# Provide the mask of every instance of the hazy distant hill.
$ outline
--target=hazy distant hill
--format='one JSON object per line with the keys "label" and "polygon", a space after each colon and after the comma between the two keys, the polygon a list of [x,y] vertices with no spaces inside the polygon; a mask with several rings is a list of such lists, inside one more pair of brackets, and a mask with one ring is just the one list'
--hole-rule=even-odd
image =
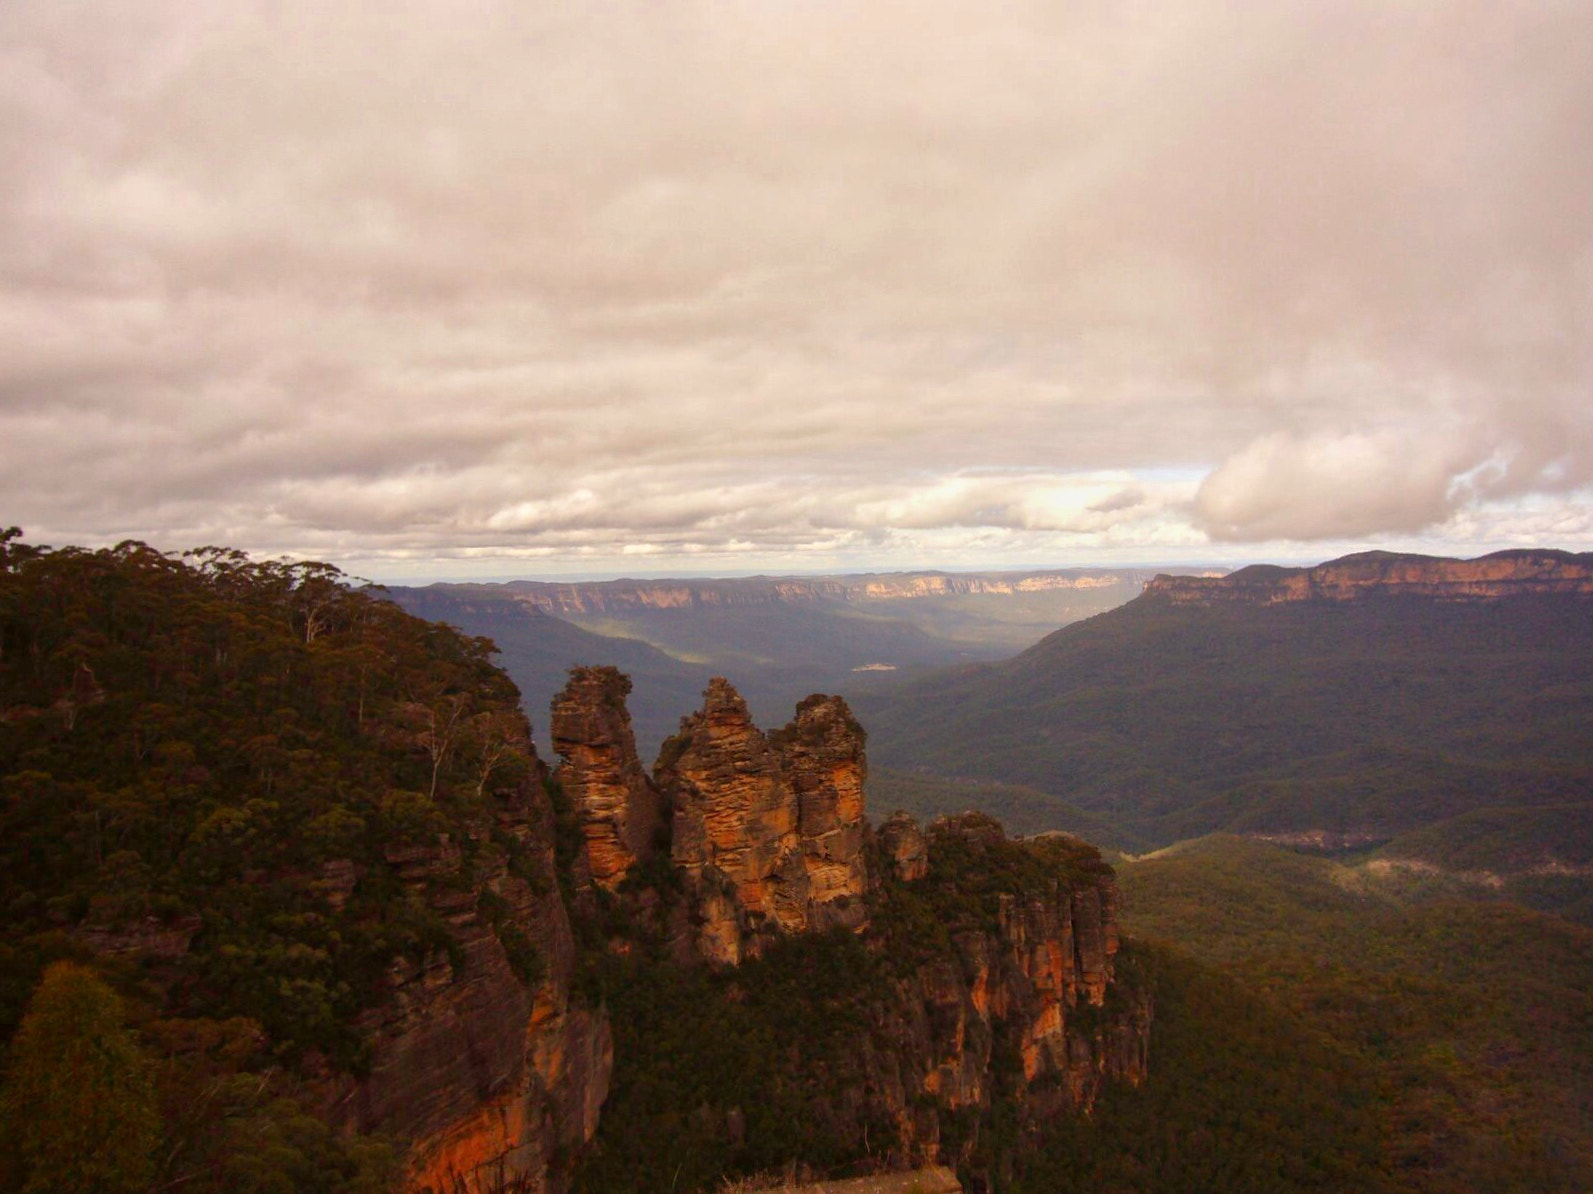
{"label": "hazy distant hill", "polygon": [[459,584],[389,589],[391,598],[412,612],[494,638],[503,651],[503,664],[521,687],[529,715],[541,727],[550,697],[563,686],[565,669],[574,664],[614,664],[634,677],[632,703],[639,744],[647,755],[673,730],[682,710],[694,708],[709,675],[726,675],[744,693],[756,716],[773,721],[786,717],[795,701],[812,692],[856,687],[880,676],[912,674],[963,662],[996,660],[1014,654],[1061,626],[1121,604],[1135,596],[1154,573],[1144,569],[1068,570],[1023,572],[914,573],[553,583]]}
{"label": "hazy distant hill", "polygon": [[499,648],[498,662],[521,689],[523,704],[541,745],[548,744],[548,711],[551,697],[565,686],[570,668],[579,665],[614,665],[632,677],[635,733],[648,758],[662,740],[674,732],[682,711],[696,708],[713,670],[710,666],[682,662],[639,640],[600,636],[558,618],[511,602],[489,591],[478,594],[460,591],[452,585],[417,589],[392,587],[387,595],[404,609],[421,617],[454,625],[472,634],[491,638]]}
{"label": "hazy distant hill", "polygon": [[1129,605],[1060,630],[1013,660],[947,672],[855,697],[877,763],[887,767],[1028,785],[1152,840],[1167,842],[1222,828],[1326,846],[1368,843],[1482,807],[1586,804],[1593,792],[1593,556],[1508,552],[1470,562],[1370,553],[1310,569],[1248,569],[1223,579],[1155,581]]}

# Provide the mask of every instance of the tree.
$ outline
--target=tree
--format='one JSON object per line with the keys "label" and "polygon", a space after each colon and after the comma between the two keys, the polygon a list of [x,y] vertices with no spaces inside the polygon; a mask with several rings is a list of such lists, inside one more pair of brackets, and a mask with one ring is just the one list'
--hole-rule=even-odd
{"label": "tree", "polygon": [[47,968],[13,1041],[6,1083],[0,1091],[0,1137],[17,1168],[23,1194],[86,1192],[105,1194],[148,1189],[159,1123],[148,1060],[124,1025],[121,1001],[89,968],[61,961]]}

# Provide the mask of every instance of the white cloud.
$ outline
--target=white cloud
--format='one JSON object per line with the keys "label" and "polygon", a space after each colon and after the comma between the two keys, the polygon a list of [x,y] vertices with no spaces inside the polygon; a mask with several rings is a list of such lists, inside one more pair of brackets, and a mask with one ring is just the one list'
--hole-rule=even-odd
{"label": "white cloud", "polygon": [[352,559],[489,556],[536,561],[693,557],[927,562],[925,554],[1106,555],[1419,535],[1461,542],[1478,527],[1587,548],[1586,487],[1593,478],[1593,252],[1585,212],[1593,184],[1593,26],[1581,1],[1214,5],[963,3],[780,6],[664,0],[644,7],[402,3],[375,12],[306,3],[10,0],[0,11],[0,433],[0,512],[41,536],[99,542],[138,533],[174,547],[205,539]]}

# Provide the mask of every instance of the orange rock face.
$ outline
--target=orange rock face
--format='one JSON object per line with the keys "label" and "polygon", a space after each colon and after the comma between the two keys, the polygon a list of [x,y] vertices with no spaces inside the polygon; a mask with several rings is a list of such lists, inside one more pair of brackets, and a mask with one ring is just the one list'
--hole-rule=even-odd
{"label": "orange rock face", "polygon": [[925,877],[928,870],[928,849],[926,839],[911,816],[898,810],[887,817],[878,830],[878,836],[887,857],[891,860],[896,877],[905,883]]}
{"label": "orange rock face", "polygon": [[863,785],[866,775],[862,732],[840,697],[810,697],[800,705],[795,721],[769,738],[754,725],[743,699],[725,679],[715,677],[706,692],[703,709],[683,721],[680,733],[666,744],[655,775],[673,810],[672,857],[699,900],[701,952],[716,962],[734,964],[759,948],[759,938],[771,931],[800,932],[837,925],[861,928],[867,879],[863,854]]}
{"label": "orange rock face", "polygon": [[[1118,948],[1115,883],[1106,870],[1073,886],[1059,882],[1050,890],[1034,896],[999,895],[995,931],[963,932],[954,939],[961,966],[930,966],[915,979],[914,1001],[925,1007],[930,1036],[918,1045],[931,1058],[920,1089],[950,1107],[979,1104],[985,1097],[995,1023],[1002,1020],[1016,1036],[1027,1082],[1050,1077],[1068,1106],[1089,1109],[1105,1079],[1140,1082],[1146,1074],[1150,1004],[1129,997],[1126,1009],[1106,1019],[1094,1014],[1080,1026],[1080,1008],[1104,1006]],[[909,873],[919,872],[922,842],[933,857],[936,842],[961,837],[977,850],[1013,849],[995,823],[979,813],[940,819],[921,835],[904,814],[894,814],[879,835],[888,853],[910,859]]]}
{"label": "orange rock face", "polygon": [[[387,856],[408,889],[447,921],[458,949],[458,967],[440,950],[418,963],[396,960],[386,976],[392,996],[367,1014],[361,1026],[371,1038],[374,1056],[368,1078],[335,1080],[327,1091],[324,1113],[332,1123],[385,1134],[406,1146],[406,1190],[468,1194],[506,1188],[546,1191],[556,1154],[591,1137],[614,1062],[607,1015],[581,1006],[572,996],[575,942],[553,869],[553,813],[540,786],[541,764],[533,776],[514,793],[501,796],[494,818],[475,832],[472,884],[459,884],[464,853],[456,842],[389,848]],[[515,973],[496,930],[480,916],[481,891],[492,891],[502,916],[534,949],[543,966],[531,986]],[[534,885],[512,871],[498,838],[514,836],[541,880]]]}
{"label": "orange rock face", "polygon": [[631,687],[629,679],[613,667],[572,668],[567,686],[553,702],[551,720],[553,747],[562,760],[554,776],[577,811],[585,841],[586,864],[592,881],[607,890],[614,890],[634,863],[650,854],[663,821],[661,797],[639,761],[625,701]]}
{"label": "orange rock face", "polygon": [[815,930],[841,925],[861,927],[868,877],[863,853],[864,823],[864,788],[867,772],[863,732],[842,698],[811,695],[798,706],[796,719],[776,736],[798,804],[798,835],[808,878],[808,919]]}
{"label": "orange rock face", "polygon": [[1502,551],[1470,561],[1375,551],[1354,554],[1310,568],[1248,567],[1225,577],[1159,576],[1147,584],[1145,594],[1175,603],[1203,605],[1236,602],[1270,605],[1312,600],[1351,601],[1373,596],[1416,596],[1455,601],[1488,601],[1523,595],[1560,594],[1593,595],[1593,555],[1543,550]]}

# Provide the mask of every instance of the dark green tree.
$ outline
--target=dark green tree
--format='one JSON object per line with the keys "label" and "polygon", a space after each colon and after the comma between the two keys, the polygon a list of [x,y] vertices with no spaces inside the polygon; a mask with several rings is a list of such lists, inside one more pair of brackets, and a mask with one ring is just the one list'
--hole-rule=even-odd
{"label": "dark green tree", "polygon": [[6,1083],[0,1091],[0,1116],[7,1159],[24,1194],[109,1194],[147,1189],[152,1173],[159,1123],[149,1065],[137,1042],[124,1026],[121,1001],[90,969],[72,962],[58,962],[47,969],[13,1041]]}

